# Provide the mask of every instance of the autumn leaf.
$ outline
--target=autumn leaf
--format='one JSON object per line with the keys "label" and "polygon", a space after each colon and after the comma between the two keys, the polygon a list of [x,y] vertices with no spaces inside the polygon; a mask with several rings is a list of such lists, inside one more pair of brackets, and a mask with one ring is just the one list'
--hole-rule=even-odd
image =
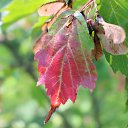
{"label": "autumn leaf", "polygon": [[125,42],[126,35],[124,29],[121,27],[120,26],[108,23],[105,22],[102,17],[98,17],[97,19],[99,24],[102,25],[104,30],[105,34],[98,34],[99,38],[100,38],[104,48],[106,49],[106,51],[115,55],[120,54],[124,54],[128,53],[128,47],[126,46],[124,40]]}
{"label": "autumn leaf", "polygon": [[38,10],[38,14],[41,16],[49,16],[54,15],[58,13],[58,11],[62,10],[62,8],[64,8],[66,6],[71,8],[72,6],[72,0],[64,1],[66,0],[58,0],[56,1],[47,3],[42,5]]}
{"label": "autumn leaf", "polygon": [[67,6],[64,6],[55,14],[53,18],[49,20],[44,24],[42,26],[42,30],[43,30],[47,27],[48,30],[56,20],[60,15],[62,13],[66,11],[72,9],[66,5]]}
{"label": "autumn leaf", "polygon": [[64,2],[54,1],[56,2],[52,2],[42,5],[38,10],[38,14],[41,16],[49,16],[54,15],[66,4]]}
{"label": "autumn leaf", "polygon": [[111,41],[115,44],[119,44],[124,42],[126,37],[125,30],[120,26],[108,23],[105,22],[102,17],[98,17],[97,19],[99,24],[103,26],[105,33],[105,35],[108,40],[113,40]]}
{"label": "autumn leaf", "polygon": [[94,30],[100,40],[102,44],[104,49],[108,52],[114,55],[119,55],[128,53],[128,48],[125,43],[125,36],[126,38],[125,32],[123,28],[117,25],[111,24],[105,22],[102,17],[99,16],[97,19],[97,22],[99,23],[97,23],[90,19],[88,22],[88,24],[90,24]]}
{"label": "autumn leaf", "polygon": [[115,44],[107,39],[105,35],[103,34],[98,34],[98,36],[101,40],[103,46],[106,51],[114,55],[120,55],[128,53],[128,49],[126,45],[123,43],[119,44]]}
{"label": "autumn leaf", "polygon": [[[56,108],[60,106],[60,104],[65,104],[68,99],[69,99],[73,102],[75,102],[78,89],[78,88],[81,84],[84,87],[88,87],[91,91],[94,89],[97,78],[96,68],[95,67],[90,57],[90,53],[89,49],[86,44],[91,43],[90,38],[87,32],[87,28],[86,24],[81,22],[81,19],[85,21],[82,15],[79,12],[79,19],[78,19],[74,17],[70,25],[69,24],[70,16],[67,20],[64,25],[61,18],[58,23],[60,28],[58,31],[57,26],[46,34],[42,35],[42,37],[36,42],[42,46],[35,52],[35,59],[38,60],[38,67],[40,74],[40,76],[37,84],[45,84],[45,88],[47,89],[47,95],[50,96],[51,104],[51,109],[45,121],[45,123],[47,122],[52,114],[55,110]],[[84,37],[79,35],[84,34]]]}
{"label": "autumn leaf", "polygon": [[[104,34],[104,32],[100,27],[98,24],[99,23],[94,22],[92,19],[88,19],[87,22],[88,30],[90,35],[93,39],[94,43],[94,49],[92,49],[92,54],[91,52],[92,58],[94,58],[98,61],[103,55],[103,53],[101,43],[99,38],[97,34]],[[94,34],[91,33],[94,31]]]}
{"label": "autumn leaf", "polygon": [[98,61],[103,55],[102,47],[101,46],[100,41],[96,33],[94,33],[94,49],[92,51],[92,57],[93,57]]}

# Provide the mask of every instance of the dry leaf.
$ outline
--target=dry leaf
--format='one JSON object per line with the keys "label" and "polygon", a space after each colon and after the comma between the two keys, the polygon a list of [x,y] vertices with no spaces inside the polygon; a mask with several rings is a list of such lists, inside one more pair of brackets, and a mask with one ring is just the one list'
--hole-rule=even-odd
{"label": "dry leaf", "polygon": [[54,16],[51,20],[47,21],[44,25],[43,23],[42,29],[43,31],[45,27],[46,29],[46,25],[48,30],[49,29],[58,17],[62,12],[72,9],[67,5],[66,5],[60,9]]}
{"label": "dry leaf", "polygon": [[[119,26],[111,24],[105,22],[102,17],[98,17],[98,20],[99,24],[95,22],[92,20],[89,21],[89,22],[92,26],[94,30],[97,34],[97,35],[101,41],[102,44],[105,50],[110,53],[114,55],[123,54],[124,54],[128,53],[128,48],[125,43],[124,40],[125,42],[125,36],[126,38],[125,32],[123,28]],[[101,26],[102,26],[104,30],[102,30]]]}
{"label": "dry leaf", "polygon": [[118,44],[114,44],[111,40],[107,40],[109,39],[103,34],[98,34],[98,36],[100,39],[102,43],[102,44],[106,51],[114,55],[119,55],[128,53],[128,48],[124,43]]}
{"label": "dry leaf", "polygon": [[38,9],[38,14],[41,16],[49,16],[54,15],[66,4],[63,2],[58,2],[60,1],[57,2],[56,0],[55,2],[51,2],[43,5]]}
{"label": "dry leaf", "polygon": [[97,61],[102,57],[103,53],[102,49],[99,38],[98,37],[96,33],[94,33],[94,49],[92,51],[92,57],[96,57],[95,58]]}
{"label": "dry leaf", "polygon": [[124,42],[126,37],[126,35],[124,29],[120,26],[108,23],[105,22],[101,16],[99,19],[98,17],[99,24],[103,26],[105,33],[106,38],[110,41],[115,44],[120,44]]}

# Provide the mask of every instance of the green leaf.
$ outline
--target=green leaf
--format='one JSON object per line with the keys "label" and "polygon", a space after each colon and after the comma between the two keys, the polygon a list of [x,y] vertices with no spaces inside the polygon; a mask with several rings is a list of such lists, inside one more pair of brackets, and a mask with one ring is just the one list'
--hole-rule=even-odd
{"label": "green leaf", "polygon": [[[75,12],[73,10],[67,10],[67,11],[65,11],[59,15],[59,17],[57,17],[56,21],[52,24],[52,26],[50,27],[49,32],[49,33],[54,35],[55,33],[58,32],[65,23],[66,23],[67,19],[66,17],[72,14]],[[61,23],[60,23],[60,20],[61,20]],[[61,24],[61,25],[60,25]]]}
{"label": "green leaf", "polygon": [[[78,23],[78,32],[79,38],[82,42],[82,47],[84,48],[88,48],[89,52],[90,52],[93,47],[93,43],[94,45],[93,41],[90,36],[88,30],[87,25],[83,16],[80,12],[77,12],[74,14],[75,16],[81,24],[80,26]],[[89,43],[86,43],[87,42]]]}
{"label": "green leaf", "polygon": [[[127,35],[128,31],[128,2],[125,0],[102,0],[100,11],[100,15],[104,18],[105,21],[111,23],[116,24],[122,26],[125,30]],[[128,54],[126,55],[114,56],[110,54],[105,52],[105,55],[107,60],[111,66],[114,72],[121,71],[128,79]],[[125,41],[128,46],[128,36],[127,36]]]}
{"label": "green leaf", "polygon": [[114,72],[116,72],[120,70],[122,74],[123,74],[128,77],[128,55],[121,55],[115,56],[108,54],[110,53],[105,52],[105,55],[107,60],[112,68]]}
{"label": "green leaf", "polygon": [[3,12],[7,12],[5,11],[9,12],[8,14],[3,17],[2,16],[3,28],[5,29],[10,25],[16,21],[26,16],[35,12],[36,12],[37,9],[43,4],[54,0],[35,0],[37,1],[33,0],[13,0],[7,7],[2,10]]}
{"label": "green leaf", "polygon": [[73,3],[73,8],[78,9],[88,1],[89,0],[74,0]]}

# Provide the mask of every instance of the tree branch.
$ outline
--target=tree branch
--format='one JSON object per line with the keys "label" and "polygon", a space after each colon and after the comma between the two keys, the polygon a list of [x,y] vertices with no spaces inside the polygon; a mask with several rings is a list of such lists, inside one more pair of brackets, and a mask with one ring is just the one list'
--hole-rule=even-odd
{"label": "tree branch", "polygon": [[87,2],[79,9],[77,10],[80,12],[82,12],[84,8],[85,8],[92,2],[94,1],[92,0],[88,0],[88,2]]}
{"label": "tree branch", "polygon": [[93,109],[94,117],[96,123],[96,127],[94,128],[102,128],[102,125],[100,119],[100,114],[99,103],[97,98],[94,92],[90,94],[92,102]]}

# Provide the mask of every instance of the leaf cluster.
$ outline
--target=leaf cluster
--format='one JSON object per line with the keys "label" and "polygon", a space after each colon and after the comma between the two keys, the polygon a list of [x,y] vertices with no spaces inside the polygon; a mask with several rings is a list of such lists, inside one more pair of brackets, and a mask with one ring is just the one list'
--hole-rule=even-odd
{"label": "leaf cluster", "polygon": [[[47,95],[49,95],[51,100],[51,110],[46,118],[45,123],[49,120],[52,114],[61,103],[64,104],[69,99],[74,102],[76,98],[77,92],[79,85],[81,85],[84,87],[88,87],[91,91],[94,89],[97,77],[96,69],[92,61],[94,57],[97,61],[102,57],[103,53],[102,48],[103,48],[108,52],[114,55],[120,55],[128,53],[128,49],[125,40],[126,36],[125,31],[122,27],[112,24],[105,22],[103,18],[99,14],[96,2],[95,0],[90,0],[86,3],[79,9],[75,12],[72,11],[72,1],[64,2],[66,1],[61,1],[49,3],[44,5],[39,8],[38,12],[40,16],[44,16],[55,15],[52,19],[43,24],[42,28],[43,32],[42,35],[36,43],[34,47],[35,59],[38,60],[38,68],[40,75],[37,85],[44,84],[47,91]],[[55,10],[50,11],[55,5],[57,6]],[[91,50],[91,44],[94,44],[94,48]]]}

